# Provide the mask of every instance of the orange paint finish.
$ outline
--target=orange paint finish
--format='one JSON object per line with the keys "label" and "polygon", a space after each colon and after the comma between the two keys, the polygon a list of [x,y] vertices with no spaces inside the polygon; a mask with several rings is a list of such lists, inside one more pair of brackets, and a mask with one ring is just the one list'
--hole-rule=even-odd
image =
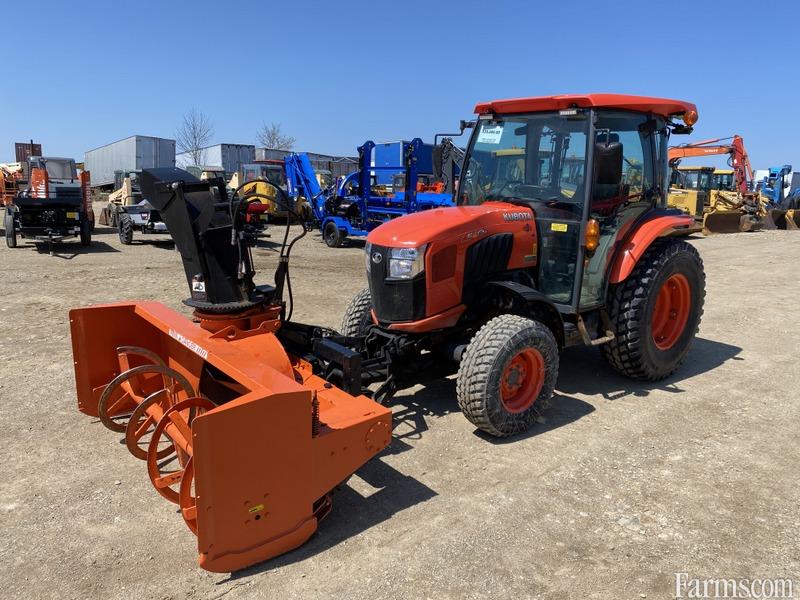
{"label": "orange paint finish", "polygon": [[83,202],[83,208],[84,212],[87,216],[87,219],[92,222],[94,221],[94,217],[91,192],[90,183],[90,171],[83,171],[79,174],[79,178]]}
{"label": "orange paint finish", "polygon": [[389,325],[387,328],[393,331],[400,331],[412,333],[422,333],[450,327],[454,326],[466,309],[465,305],[460,304],[437,314],[414,322],[394,323]]}
{"label": "orange paint finish", "polygon": [[[487,202],[479,206],[460,206],[437,209],[408,215],[385,223],[371,232],[367,238],[370,243],[390,247],[418,247],[427,243],[425,262],[426,281],[426,314],[429,318],[413,323],[394,324],[390,328],[396,330],[421,332],[453,325],[464,309],[460,308],[457,314],[453,312],[461,302],[467,252],[470,246],[493,235],[511,233],[514,237],[511,257],[507,266],[510,269],[531,268],[536,266],[535,260],[537,237],[532,209],[501,202]],[[448,251],[454,245],[456,249],[454,270],[451,277],[441,278],[433,276],[444,268],[442,264],[434,262],[441,252]]]}
{"label": "orange paint finish", "polygon": [[49,177],[46,170],[41,168],[32,168],[30,175],[30,180],[31,196],[37,198],[45,198],[49,197]]}
{"label": "orange paint finish", "polygon": [[574,107],[583,108],[603,108],[644,112],[649,112],[666,117],[681,114],[688,111],[698,112],[694,103],[678,100],[652,97],[617,94],[604,94],[564,95],[496,100],[477,104],[474,110],[475,114],[510,114],[561,110]]}
{"label": "orange paint finish", "polygon": [[615,284],[625,280],[630,274],[638,261],[653,241],[659,237],[665,236],[675,231],[688,228],[694,225],[694,217],[687,215],[669,215],[656,217],[640,225],[616,256],[609,277],[609,282]]}
{"label": "orange paint finish", "polygon": [[[207,395],[214,405],[191,422],[191,434],[181,419],[188,418],[185,410],[166,416],[160,405],[147,412],[155,419],[161,414],[161,435],[173,443],[184,470],[175,475],[150,474],[162,495],[178,503],[189,528],[197,533],[200,566],[213,572],[235,571],[298,547],[315,532],[318,520],[330,510],[330,491],[389,444],[391,437],[391,411],[362,395],[354,397],[314,375],[308,363],[287,354],[274,333],[268,331],[249,335],[242,330],[231,337],[207,330],[157,302],[111,304],[71,310],[70,319],[79,410],[96,416],[98,395],[121,368],[115,349],[121,346],[140,346],[158,354],[168,365],[186,376],[199,393]],[[228,392],[223,398],[218,389],[206,382],[211,377]],[[257,328],[272,322],[268,319],[256,324]],[[136,357],[125,358],[133,366]]]}

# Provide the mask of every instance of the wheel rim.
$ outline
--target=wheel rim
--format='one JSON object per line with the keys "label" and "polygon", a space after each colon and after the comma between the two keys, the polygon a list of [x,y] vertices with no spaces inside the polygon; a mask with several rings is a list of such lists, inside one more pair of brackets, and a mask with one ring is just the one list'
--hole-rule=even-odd
{"label": "wheel rim", "polygon": [[336,226],[331,224],[326,227],[326,240],[330,243],[334,243],[336,236]]}
{"label": "wheel rim", "polygon": [[545,376],[545,363],[542,355],[537,349],[529,348],[520,351],[509,361],[504,370],[501,379],[501,399],[504,407],[508,412],[515,413],[523,412],[532,406],[538,397],[543,387]]}
{"label": "wheel rim", "polygon": [[676,343],[685,329],[692,305],[690,284],[685,275],[677,273],[670,276],[663,284],[657,296],[651,320],[652,338],[657,348],[663,351],[672,348]]}

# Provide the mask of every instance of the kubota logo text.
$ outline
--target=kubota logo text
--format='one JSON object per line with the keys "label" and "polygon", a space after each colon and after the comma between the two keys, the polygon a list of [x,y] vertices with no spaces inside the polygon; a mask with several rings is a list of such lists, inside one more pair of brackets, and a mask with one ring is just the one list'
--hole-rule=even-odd
{"label": "kubota logo text", "polygon": [[515,221],[532,220],[532,215],[528,212],[507,212],[503,214],[503,219],[507,221]]}

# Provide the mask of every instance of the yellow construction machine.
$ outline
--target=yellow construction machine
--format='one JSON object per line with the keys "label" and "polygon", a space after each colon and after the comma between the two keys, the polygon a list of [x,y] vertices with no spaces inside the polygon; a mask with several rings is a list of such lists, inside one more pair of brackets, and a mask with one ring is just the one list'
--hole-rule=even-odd
{"label": "yellow construction machine", "polygon": [[669,206],[679,208],[688,214],[696,217],[698,221],[694,231],[699,231],[703,228],[699,222],[705,213],[706,209],[710,204],[710,198],[714,168],[698,166],[679,166],[672,169],[668,198]]}
{"label": "yellow construction machine", "polygon": [[[672,147],[668,150],[669,163],[673,170],[673,181],[681,180],[680,160],[686,157],[708,156],[728,154],[732,177],[727,189],[712,189],[715,178],[713,168],[701,168],[687,169],[687,175],[682,180],[692,180],[695,176],[688,173],[696,173],[696,185],[692,189],[697,192],[697,197],[679,192],[680,188],[671,186],[668,203],[694,215],[700,229],[701,222],[703,233],[727,233],[751,230],[760,226],[766,214],[765,206],[757,193],[753,192],[753,171],[741,136],[735,135],[730,138],[720,138]],[[701,205],[700,200],[706,198]],[[719,173],[722,180],[723,173]]]}
{"label": "yellow construction machine", "polygon": [[137,205],[143,200],[138,181],[138,171],[115,171],[115,176],[114,191],[108,197],[108,203],[102,210],[98,222],[102,225],[113,227],[117,227],[119,222],[120,207]]}
{"label": "yellow construction machine", "polygon": [[[282,219],[295,218],[283,203],[276,200],[278,192],[276,186],[286,193],[288,189],[285,160],[267,160],[243,165],[239,171],[234,174],[228,186],[232,190],[240,189],[241,194],[256,197],[258,201],[266,206],[265,213],[260,213],[263,220],[268,217]],[[311,208],[307,199],[301,196],[297,198],[291,212],[299,216],[303,221],[311,220]],[[316,174],[318,182],[322,188],[324,181],[332,182],[332,176],[330,171],[323,171]]]}

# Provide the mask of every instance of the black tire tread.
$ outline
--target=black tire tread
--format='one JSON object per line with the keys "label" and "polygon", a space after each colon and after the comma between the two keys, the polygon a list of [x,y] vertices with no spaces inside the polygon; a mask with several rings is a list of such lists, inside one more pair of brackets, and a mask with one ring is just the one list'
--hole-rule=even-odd
{"label": "black tire tread", "polygon": [[91,245],[92,235],[92,224],[87,220],[81,222],[80,231],[80,245],[86,247]]}
{"label": "black tire tread", "polygon": [[[323,232],[323,239],[328,247],[341,247],[344,242],[344,236],[342,232],[334,222],[330,222],[325,225]],[[329,235],[328,232],[329,228],[335,229],[335,235]]]}
{"label": "black tire tread", "polygon": [[[464,416],[479,429],[493,436],[504,437],[517,434],[529,428],[540,413],[549,407],[558,373],[558,346],[554,336],[549,328],[540,322],[511,314],[505,314],[494,318],[481,327],[469,343],[460,363],[456,385],[458,402]],[[547,372],[545,384],[536,403],[527,411],[504,423],[503,430],[490,420],[489,413],[491,399],[487,397],[490,375],[498,354],[505,345],[518,343],[532,330],[538,336],[544,338],[549,346],[550,361],[545,355]]]}
{"label": "black tire tread", "polygon": [[130,217],[124,213],[118,214],[118,229],[120,242],[125,245],[130,245],[133,240],[133,223]]}
{"label": "black tire tread", "polygon": [[615,339],[601,346],[602,354],[611,367],[622,375],[638,380],[653,381],[664,379],[676,371],[684,361],[685,355],[666,373],[656,371],[643,358],[641,350],[640,325],[650,288],[661,270],[677,255],[685,253],[698,263],[702,284],[700,292],[700,303],[698,319],[692,337],[697,334],[702,317],[705,294],[705,276],[702,260],[696,248],[684,240],[673,238],[660,238],[652,243],[635,266],[629,277],[609,290],[609,314],[615,327]]}
{"label": "black tire tread", "polygon": [[6,243],[8,248],[17,248],[17,238],[16,233],[14,229],[13,216],[8,213],[8,209],[6,209],[6,215],[4,219],[5,237]]}
{"label": "black tire tread", "polygon": [[361,290],[351,299],[343,316],[341,324],[340,333],[346,336],[357,336],[364,335],[366,327],[372,322],[371,317],[371,313],[372,305],[370,292],[367,287]]}

